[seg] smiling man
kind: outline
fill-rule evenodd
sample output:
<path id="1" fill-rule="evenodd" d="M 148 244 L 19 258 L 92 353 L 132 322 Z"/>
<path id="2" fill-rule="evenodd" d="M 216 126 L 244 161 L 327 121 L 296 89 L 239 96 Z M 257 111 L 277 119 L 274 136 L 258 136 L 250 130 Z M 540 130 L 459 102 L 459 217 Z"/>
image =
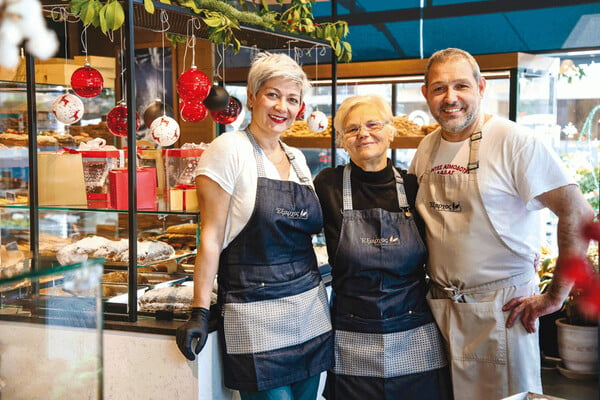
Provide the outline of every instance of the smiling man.
<path id="1" fill-rule="evenodd" d="M 564 278 L 562 262 L 570 257 L 586 255 L 587 243 L 579 233 L 580 226 L 594 218 L 592 210 L 554 152 L 526 129 L 509 120 L 483 113 L 480 106 L 487 85 L 476 61 L 469 53 L 459 49 L 450 48 L 434 53 L 427 64 L 422 92 L 440 127 L 421 142 L 409 170 L 417 176 L 419 184 L 416 206 L 426 225 L 426 235 L 429 254 L 427 268 L 431 281 L 429 304 L 445 340 L 450 359 L 455 399 L 500 399 L 516 393 L 529 391 L 542 393 L 537 329 L 539 317 L 559 309 L 573 284 Z M 536 295 L 536 265 L 542 237 L 539 210 L 547 207 L 558 216 L 559 259 L 552 286 L 544 295 Z"/>

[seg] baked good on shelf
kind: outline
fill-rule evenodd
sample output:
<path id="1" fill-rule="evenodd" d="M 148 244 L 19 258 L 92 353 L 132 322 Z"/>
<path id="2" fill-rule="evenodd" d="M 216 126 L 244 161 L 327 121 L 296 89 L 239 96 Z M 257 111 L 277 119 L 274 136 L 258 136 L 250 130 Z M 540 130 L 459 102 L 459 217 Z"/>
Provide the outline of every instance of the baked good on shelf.
<path id="1" fill-rule="evenodd" d="M 127 239 L 113 241 L 100 236 L 90 236 L 63 247 L 56 254 L 57 259 L 61 265 L 85 261 L 88 257 L 99 258 L 104 258 L 109 262 L 123 262 L 125 263 L 129 261 L 129 243 Z M 137 245 L 138 264 L 145 264 L 157 261 L 165 260 L 175 255 L 175 251 L 173 247 L 166 243 L 158 241 L 140 241 Z"/>
<path id="2" fill-rule="evenodd" d="M 183 284 L 169 287 L 151 289 L 145 292 L 138 300 L 139 310 L 145 312 L 166 311 L 172 311 L 177 313 L 190 312 L 192 308 L 193 296 L 193 282 L 190 281 Z M 217 297 L 217 285 L 215 281 L 211 295 L 211 304 L 216 303 Z"/>
<path id="3" fill-rule="evenodd" d="M 138 300 L 139 310 L 145 312 L 154 312 L 159 310 L 164 311 L 170 311 L 183 313 L 191 311 L 193 299 L 193 286 L 173 286 L 171 287 L 157 288 L 146 291 Z"/>
<path id="4" fill-rule="evenodd" d="M 1 143 L 7 146 L 19 146 L 26 147 L 28 144 L 28 140 L 27 135 L 7 132 L 3 132 L 5 133 L 0 133 L 0 143 Z"/>
<path id="5" fill-rule="evenodd" d="M 405 115 L 393 117 L 392 123 L 396 127 L 398 136 L 424 136 L 437 128 L 438 124 L 433 124 L 421 126 L 414 122 L 408 119 L 409 118 Z M 312 131 L 308 128 L 308 124 L 304 120 L 296 121 L 283 133 L 282 137 L 305 137 L 309 138 L 320 137 L 331 137 L 332 131 L 332 126 L 331 117 L 328 117 L 329 123 L 327 128 L 323 132 L 317 133 Z"/>
<path id="6" fill-rule="evenodd" d="M 63 247 L 59 250 L 56 255 L 58 262 L 62 265 L 70 264 L 87 260 L 89 255 L 93 254 L 97 249 L 110 242 L 108 239 L 98 236 L 90 236 Z"/>
<path id="7" fill-rule="evenodd" d="M 128 283 L 128 271 L 110 271 L 112 272 L 105 273 L 102 277 L 102 281 L 105 283 Z M 148 284 L 148 279 L 143 275 L 138 273 L 137 278 L 138 284 Z"/>
<path id="8" fill-rule="evenodd" d="M 168 233 L 177 234 L 181 234 L 196 235 L 198 227 L 198 224 L 194 223 L 189 223 L 185 224 L 174 225 L 167 227 L 166 232 Z"/>
<path id="9" fill-rule="evenodd" d="M 152 237 L 153 241 L 154 240 L 162 241 L 167 243 L 177 250 L 186 250 L 190 251 L 196 249 L 196 241 L 197 239 L 196 234 L 186 234 L 168 233 Z"/>

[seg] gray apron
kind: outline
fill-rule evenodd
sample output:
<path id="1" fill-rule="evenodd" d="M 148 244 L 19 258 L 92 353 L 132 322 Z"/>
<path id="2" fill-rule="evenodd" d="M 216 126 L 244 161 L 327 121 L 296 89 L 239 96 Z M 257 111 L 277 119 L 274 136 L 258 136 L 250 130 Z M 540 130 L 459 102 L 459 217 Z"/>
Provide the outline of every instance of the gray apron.
<path id="1" fill-rule="evenodd" d="M 225 386 L 244 391 L 262 391 L 294 383 L 318 374 L 330 367 L 333 360 L 333 337 L 326 292 L 318 269 L 311 236 L 322 229 L 322 215 L 319 203 L 312 187 L 289 181 L 273 180 L 266 177 L 261 150 L 252 135 L 247 132 L 254 149 L 258 172 L 258 177 L 255 207 L 248 223 L 236 238 L 221 252 L 218 276 L 218 303 L 221 314 L 219 320 L 221 352 L 223 357 Z M 285 145 L 281 144 L 298 176 L 305 180 L 294 156 Z"/>
<path id="2" fill-rule="evenodd" d="M 353 210 L 350 179 L 351 167 L 348 163 L 343 172 L 343 220 L 332 273 L 332 316 L 335 334 L 335 365 L 328 375 L 325 396 L 329 399 L 433 399 L 446 398 L 451 392 L 443 343 L 425 299 L 427 290 L 423 265 L 427 254 L 407 202 L 402 178 L 394 167 L 396 188 L 400 212 L 391 212 L 381 209 Z"/>
<path id="3" fill-rule="evenodd" d="M 535 294 L 536 286 L 533 263 L 511 250 L 495 230 L 484 207 L 477 180 L 479 147 L 483 130 L 477 129 L 470 137 L 469 174 L 442 175 L 430 172 L 441 140 L 441 131 L 435 132 L 437 143 L 429 159 L 417 196 L 417 207 L 426 224 L 427 240 L 429 253 L 428 272 L 433 282 L 429 304 L 444 338 L 450 354 L 454 395 L 456 399 L 500 399 L 519 392 L 530 391 L 541 393 L 540 360 L 537 334 L 528 334 L 519 321 L 510 329 L 505 328 L 507 314 L 500 308 L 513 297 Z M 507 266 L 520 268 L 522 273 L 508 277 L 505 271 Z"/>

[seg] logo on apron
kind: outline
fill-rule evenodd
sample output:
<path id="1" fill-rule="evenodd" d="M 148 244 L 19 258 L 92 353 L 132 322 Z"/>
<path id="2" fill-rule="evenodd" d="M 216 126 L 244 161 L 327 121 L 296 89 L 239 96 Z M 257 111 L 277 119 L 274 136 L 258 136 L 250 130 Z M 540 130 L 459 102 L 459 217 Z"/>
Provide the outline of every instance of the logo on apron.
<path id="1" fill-rule="evenodd" d="M 431 208 L 438 211 L 451 212 L 458 212 L 458 213 L 462 212 L 462 208 L 461 207 L 460 202 L 453 202 L 450 204 L 439 203 L 432 201 L 428 204 L 430 204 L 430 208 Z"/>
<path id="2" fill-rule="evenodd" d="M 304 220 L 308 218 L 308 211 L 304 209 L 298 211 L 294 210 L 287 210 L 283 208 L 276 208 L 276 214 L 286 217 L 290 219 L 302 219 Z"/>
<path id="3" fill-rule="evenodd" d="M 379 246 L 379 245 L 383 246 L 388 245 L 397 245 L 401 242 L 399 242 L 399 238 L 393 235 L 392 235 L 388 238 L 372 238 L 362 237 L 360 238 L 361 244 L 366 245 L 374 245 Z"/>

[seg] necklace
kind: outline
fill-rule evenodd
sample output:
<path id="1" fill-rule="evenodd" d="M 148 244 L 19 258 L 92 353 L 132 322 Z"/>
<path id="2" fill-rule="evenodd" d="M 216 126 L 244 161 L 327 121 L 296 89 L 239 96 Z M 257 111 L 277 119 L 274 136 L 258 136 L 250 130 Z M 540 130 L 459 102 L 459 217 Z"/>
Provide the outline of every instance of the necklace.
<path id="1" fill-rule="evenodd" d="M 267 155 L 267 157 L 273 164 L 278 165 L 284 162 L 287 157 L 286 156 L 285 152 L 280 148 L 280 156 L 278 160 L 276 162 L 273 158 L 273 156 L 276 151 L 272 152 L 271 154 Z"/>

